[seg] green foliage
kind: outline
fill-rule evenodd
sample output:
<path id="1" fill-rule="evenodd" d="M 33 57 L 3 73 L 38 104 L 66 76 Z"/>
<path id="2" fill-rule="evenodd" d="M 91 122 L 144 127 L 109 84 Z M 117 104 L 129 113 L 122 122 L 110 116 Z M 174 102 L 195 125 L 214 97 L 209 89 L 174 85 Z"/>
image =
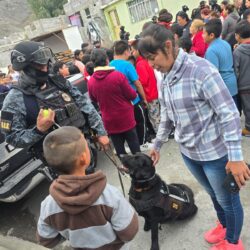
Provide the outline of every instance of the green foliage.
<path id="1" fill-rule="evenodd" d="M 35 14 L 37 18 L 46 18 L 55 17 L 61 14 L 64 14 L 63 6 L 66 2 L 67 4 L 67 0 L 28 0 L 28 2 Z"/>

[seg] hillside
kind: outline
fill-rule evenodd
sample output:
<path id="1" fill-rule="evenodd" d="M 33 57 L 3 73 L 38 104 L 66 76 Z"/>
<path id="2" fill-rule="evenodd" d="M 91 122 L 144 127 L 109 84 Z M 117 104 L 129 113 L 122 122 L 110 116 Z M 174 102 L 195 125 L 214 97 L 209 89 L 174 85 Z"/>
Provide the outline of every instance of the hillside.
<path id="1" fill-rule="evenodd" d="M 0 39 L 4 37 L 6 37 L 10 34 L 14 32 L 18 32 L 23 30 L 24 26 L 28 24 L 32 21 L 34 16 L 33 17 L 32 11 L 29 6 L 27 2 L 27 0 L 0 0 Z"/>

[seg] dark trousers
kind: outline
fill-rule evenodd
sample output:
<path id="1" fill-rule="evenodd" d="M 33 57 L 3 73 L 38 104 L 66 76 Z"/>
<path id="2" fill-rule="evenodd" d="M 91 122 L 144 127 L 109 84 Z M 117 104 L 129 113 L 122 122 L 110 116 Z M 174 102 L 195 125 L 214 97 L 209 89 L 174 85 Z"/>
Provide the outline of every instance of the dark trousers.
<path id="1" fill-rule="evenodd" d="M 250 131 L 250 90 L 248 91 L 242 91 L 242 93 L 240 93 L 240 99 L 243 112 L 245 116 L 245 128 Z"/>
<path id="2" fill-rule="evenodd" d="M 146 139 L 147 135 L 146 122 L 144 110 L 141 104 L 139 103 L 138 103 L 134 105 L 134 112 L 136 123 L 136 130 L 138 137 L 140 145 L 146 143 L 147 137 Z"/>
<path id="3" fill-rule="evenodd" d="M 132 154 L 134 154 L 138 152 L 140 152 L 140 146 L 136 130 L 135 128 L 132 129 L 122 133 L 116 134 L 110 134 L 110 136 L 117 154 L 119 156 L 123 154 L 127 154 L 126 153 L 124 144 L 126 140 Z"/>

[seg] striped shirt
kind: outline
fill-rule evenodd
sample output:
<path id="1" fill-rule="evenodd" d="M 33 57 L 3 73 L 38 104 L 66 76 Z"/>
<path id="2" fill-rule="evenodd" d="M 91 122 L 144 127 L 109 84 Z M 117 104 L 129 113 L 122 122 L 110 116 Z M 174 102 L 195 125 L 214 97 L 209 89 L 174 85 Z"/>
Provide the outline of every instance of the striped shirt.
<path id="1" fill-rule="evenodd" d="M 164 79 L 160 87 L 159 99 L 161 104 L 161 121 L 154 146 L 155 150 L 159 151 L 164 141 L 168 136 L 170 132 L 172 122 L 175 126 L 175 140 L 179 143 L 181 152 L 188 157 L 194 160 L 201 161 L 208 161 L 218 159 L 228 154 L 229 161 L 239 161 L 243 160 L 241 145 L 241 130 L 239 113 L 230 94 L 217 69 L 205 59 L 193 55 L 189 55 L 180 49 L 175 62 L 170 72 L 164 76 Z"/>
<path id="2" fill-rule="evenodd" d="M 92 174 L 85 176 L 63 175 L 53 182 L 50 188 L 50 195 L 42 202 L 40 214 L 37 227 L 37 237 L 39 242 L 44 246 L 52 248 L 59 242 L 62 237 L 68 240 L 72 248 L 78 250 L 89 250 L 93 249 L 104 250 L 112 250 L 125 249 L 129 246 L 127 243 L 133 239 L 138 230 L 138 217 L 134 210 L 128 202 L 116 188 L 106 183 L 106 178 L 100 170 Z"/>

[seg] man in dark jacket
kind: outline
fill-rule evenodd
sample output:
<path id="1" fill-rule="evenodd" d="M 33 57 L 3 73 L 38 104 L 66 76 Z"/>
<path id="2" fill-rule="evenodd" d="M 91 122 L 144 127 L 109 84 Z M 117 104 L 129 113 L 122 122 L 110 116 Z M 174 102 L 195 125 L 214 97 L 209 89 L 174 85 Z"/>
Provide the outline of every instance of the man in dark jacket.
<path id="1" fill-rule="evenodd" d="M 233 54 L 234 60 L 234 66 L 238 84 L 238 89 L 242 107 L 245 117 L 245 127 L 242 131 L 242 135 L 250 137 L 250 80 L 249 82 L 250 76 L 249 66 L 250 64 L 250 24 L 247 20 L 243 20 L 236 25 L 236 39 L 240 44 L 235 50 Z"/>
<path id="2" fill-rule="evenodd" d="M 221 33 L 222 39 L 223 39 L 227 41 L 231 46 L 233 49 L 233 47 L 236 43 L 235 36 L 235 28 L 237 23 L 240 18 L 237 12 L 235 9 L 234 5 L 230 4 L 228 4 L 225 8 L 226 17 L 224 23 L 223 21 L 222 35 Z"/>
<path id="3" fill-rule="evenodd" d="M 183 28 L 183 32 L 182 37 L 186 38 L 190 38 L 191 34 L 190 36 L 190 27 L 192 23 L 192 22 L 189 18 L 186 12 L 182 11 L 181 11 L 177 13 L 177 21 L 179 25 Z"/>

